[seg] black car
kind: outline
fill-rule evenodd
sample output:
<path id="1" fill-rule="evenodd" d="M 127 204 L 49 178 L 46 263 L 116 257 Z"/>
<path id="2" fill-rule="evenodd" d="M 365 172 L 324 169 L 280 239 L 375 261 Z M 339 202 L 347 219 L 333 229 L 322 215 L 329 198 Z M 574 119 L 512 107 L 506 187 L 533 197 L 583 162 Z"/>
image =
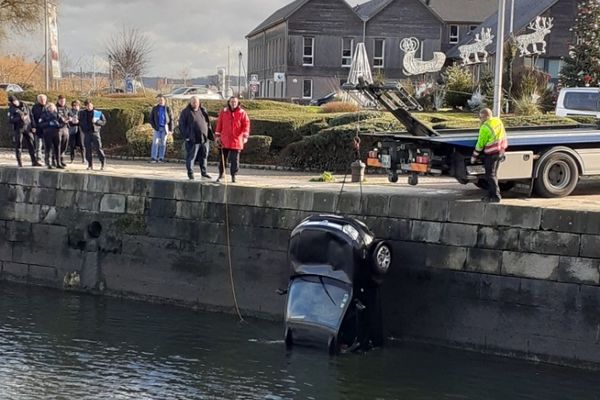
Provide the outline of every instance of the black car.
<path id="1" fill-rule="evenodd" d="M 304 220 L 292 231 L 289 244 L 289 260 L 291 264 L 291 274 L 287 294 L 287 304 L 285 318 L 285 341 L 288 346 L 307 345 L 326 347 L 331 354 L 361 349 L 365 350 L 373 346 L 382 346 L 384 338 L 383 334 L 380 286 L 391 265 L 392 255 L 390 247 L 386 242 L 377 240 L 365 224 L 355 219 L 336 215 L 315 215 Z"/>
<path id="2" fill-rule="evenodd" d="M 337 101 L 338 97 L 337 92 L 331 92 L 322 97 L 318 99 L 312 100 L 309 105 L 321 106 L 330 102 Z"/>

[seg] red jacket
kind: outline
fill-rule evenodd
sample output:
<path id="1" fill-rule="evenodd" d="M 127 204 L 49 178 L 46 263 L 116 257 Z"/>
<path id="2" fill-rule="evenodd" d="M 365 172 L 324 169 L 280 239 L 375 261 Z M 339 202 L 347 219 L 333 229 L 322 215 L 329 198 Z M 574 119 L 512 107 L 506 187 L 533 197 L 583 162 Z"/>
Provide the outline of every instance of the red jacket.
<path id="1" fill-rule="evenodd" d="M 236 150 L 243 150 L 245 139 L 247 139 L 250 133 L 250 121 L 246 111 L 239 107 L 232 111 L 227 107 L 220 112 L 218 119 L 215 136 L 221 140 L 222 146 L 223 148 Z"/>

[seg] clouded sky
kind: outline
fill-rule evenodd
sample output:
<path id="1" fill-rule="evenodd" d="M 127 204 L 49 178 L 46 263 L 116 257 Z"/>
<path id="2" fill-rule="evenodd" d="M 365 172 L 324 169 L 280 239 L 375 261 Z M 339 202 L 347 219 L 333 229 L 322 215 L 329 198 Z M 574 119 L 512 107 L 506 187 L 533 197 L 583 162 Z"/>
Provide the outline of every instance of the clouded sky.
<path id="1" fill-rule="evenodd" d="M 227 66 L 227 46 L 231 48 L 231 65 L 237 69 L 237 54 L 241 49 L 245 65 L 247 44 L 244 36 L 275 11 L 293 0 L 143 0 L 142 0 L 59 0 L 59 42 L 61 51 L 66 53 L 71 61 L 72 69 L 78 70 L 80 65 L 85 70 L 91 70 L 93 62 L 98 70 L 106 69 L 105 43 L 110 36 L 124 26 L 136 27 L 146 34 L 153 43 L 152 64 L 147 75 L 179 77 L 183 69 L 189 68 L 192 77 L 215 74 L 217 66 Z M 3 52 L 18 50 L 33 58 L 39 58 L 43 52 L 43 33 L 27 35 L 17 43 L 13 42 L 3 48 Z M 365 0 L 348 0 L 348 4 L 355 5 Z"/>

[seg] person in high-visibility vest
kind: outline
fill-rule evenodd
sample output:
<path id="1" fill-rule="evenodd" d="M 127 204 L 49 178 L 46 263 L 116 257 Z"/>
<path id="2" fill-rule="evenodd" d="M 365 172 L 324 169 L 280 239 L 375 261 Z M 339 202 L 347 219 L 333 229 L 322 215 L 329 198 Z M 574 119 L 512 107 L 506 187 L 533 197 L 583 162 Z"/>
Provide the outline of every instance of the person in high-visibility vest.
<path id="1" fill-rule="evenodd" d="M 487 182 L 487 186 L 488 194 L 481 200 L 487 202 L 500 202 L 501 196 L 497 176 L 497 171 L 505 151 L 508 146 L 508 142 L 506 132 L 503 124 L 500 118 L 493 116 L 492 112 L 489 108 L 485 108 L 480 111 L 479 116 L 481 123 L 478 140 L 471 158 L 471 163 L 474 164 L 481 155 L 485 169 L 485 178 Z"/>

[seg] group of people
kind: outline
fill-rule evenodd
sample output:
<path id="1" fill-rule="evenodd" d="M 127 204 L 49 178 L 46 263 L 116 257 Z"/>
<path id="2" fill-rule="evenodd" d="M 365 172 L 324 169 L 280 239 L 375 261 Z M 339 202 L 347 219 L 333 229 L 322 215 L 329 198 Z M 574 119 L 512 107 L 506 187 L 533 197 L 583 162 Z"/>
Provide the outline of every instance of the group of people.
<path id="1" fill-rule="evenodd" d="M 56 103 L 49 103 L 46 94 L 38 94 L 36 103 L 31 107 L 13 96 L 9 96 L 9 109 L 8 113 L 9 121 L 13 126 L 13 139 L 18 166 L 23 167 L 22 152 L 23 144 L 27 147 L 33 167 L 46 165 L 48 169 L 64 169 L 67 165 L 65 161 L 66 149 L 70 148 L 70 158 L 73 163 L 77 147 L 81 150 L 82 162 L 87 161 L 87 170 L 93 169 L 92 149 L 96 149 L 103 170 L 106 160 L 102 147 L 100 133 L 101 127 L 106 124 L 106 119 L 102 112 L 94 109 L 94 105 L 90 100 L 86 100 L 82 110 L 78 100 L 73 100 L 69 109 L 64 95 L 58 96 Z M 42 165 L 42 148 L 44 155 Z"/>
<path id="2" fill-rule="evenodd" d="M 226 106 L 219 114 L 215 129 L 212 128 L 207 110 L 202 106 L 199 98 L 194 95 L 184 110 L 179 115 L 178 123 L 180 132 L 185 142 L 187 175 L 190 180 L 195 180 L 193 167 L 198 162 L 202 178 L 212 179 L 207 170 L 207 163 L 210 152 L 210 143 L 214 141 L 220 149 L 219 174 L 217 182 L 221 181 L 224 177 L 226 165 L 230 164 L 231 181 L 236 183 L 236 175 L 239 170 L 240 154 L 248 140 L 250 132 L 250 120 L 245 110 L 241 108 L 238 97 L 231 97 L 228 101 Z M 159 94 L 156 106 L 151 111 L 150 120 L 154 133 L 151 151 L 151 163 L 163 162 L 165 157 L 167 138 L 174 130 L 174 117 L 171 109 L 166 103 L 166 99 Z"/>

